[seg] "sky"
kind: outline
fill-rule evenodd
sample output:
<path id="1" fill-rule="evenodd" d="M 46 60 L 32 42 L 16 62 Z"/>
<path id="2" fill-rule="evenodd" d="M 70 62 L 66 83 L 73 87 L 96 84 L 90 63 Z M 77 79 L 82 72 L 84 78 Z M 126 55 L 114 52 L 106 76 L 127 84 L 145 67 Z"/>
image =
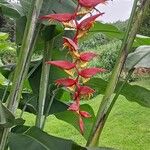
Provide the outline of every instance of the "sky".
<path id="1" fill-rule="evenodd" d="M 102 12 L 106 12 L 105 13 L 100 19 L 101 21 L 106 22 L 115 22 L 119 20 L 123 21 L 128 19 L 130 15 L 134 0 L 112 0 L 114 1 L 110 1 L 105 5 L 100 5 L 96 7 Z"/>
<path id="2" fill-rule="evenodd" d="M 134 0 L 112 0 L 114 1 L 109 0 L 107 4 L 105 5 L 100 5 L 96 7 L 102 12 L 104 12 L 106 13 L 102 16 L 100 18 L 101 21 L 107 23 L 111 22 L 115 22 L 119 20 L 123 21 L 128 19 L 130 15 Z M 12 0 L 15 1 L 17 0 Z"/>

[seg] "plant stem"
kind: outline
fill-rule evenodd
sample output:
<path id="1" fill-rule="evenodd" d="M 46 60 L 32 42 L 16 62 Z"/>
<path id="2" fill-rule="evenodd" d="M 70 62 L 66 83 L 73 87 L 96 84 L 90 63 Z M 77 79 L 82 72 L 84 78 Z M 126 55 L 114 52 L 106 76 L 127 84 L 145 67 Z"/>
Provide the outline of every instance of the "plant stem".
<path id="1" fill-rule="evenodd" d="M 89 147 L 95 146 L 98 144 L 99 138 L 102 132 L 102 130 L 104 126 L 109 113 L 114 105 L 116 100 L 111 98 L 112 94 L 113 94 L 115 89 L 124 65 L 125 60 L 127 55 L 131 49 L 137 32 L 139 28 L 142 18 L 143 15 L 147 6 L 150 2 L 149 0 L 143 0 L 137 11 L 137 3 L 140 1 L 136 0 L 135 0 L 130 18 L 127 29 L 122 45 L 120 52 L 113 71 L 111 77 L 110 81 L 107 86 L 105 94 L 103 98 L 97 114 L 96 122 L 94 124 L 91 133 L 87 142 L 87 146 L 91 146 Z M 134 25 L 133 23 L 134 21 Z"/>
<path id="2" fill-rule="evenodd" d="M 49 61 L 50 59 L 51 61 L 51 53 L 53 46 L 54 39 L 53 41 L 53 39 L 49 42 L 50 41 L 45 42 L 45 47 L 44 51 L 43 60 L 42 70 L 40 84 L 39 94 L 38 107 L 38 113 L 36 117 L 36 126 L 41 129 L 42 129 L 44 121 L 44 114 L 45 102 L 47 94 L 48 83 L 49 81 L 50 65 L 46 64 L 45 62 Z"/>
<path id="3" fill-rule="evenodd" d="M 43 126 L 42 128 L 44 128 L 45 123 L 47 118 L 49 114 L 49 112 L 50 110 L 55 97 L 58 90 L 59 89 L 55 89 L 52 93 L 52 95 L 47 109 L 44 117 Z"/>
<path id="4" fill-rule="evenodd" d="M 20 51 L 18 62 L 16 67 L 13 81 L 12 86 L 9 97 L 7 101 L 7 107 L 14 115 L 17 109 L 20 99 L 24 81 L 26 77 L 29 67 L 32 54 L 35 42 L 33 39 L 36 39 L 34 38 L 35 34 L 35 30 L 39 14 L 42 6 L 43 0 L 33 0 L 32 3 L 31 7 L 31 11 L 29 13 L 27 20 L 26 28 L 25 30 L 21 48 Z M 5 128 L 3 132 L 2 138 L 1 141 L 0 150 L 4 150 L 7 140 L 8 134 L 10 130 L 10 128 Z"/>

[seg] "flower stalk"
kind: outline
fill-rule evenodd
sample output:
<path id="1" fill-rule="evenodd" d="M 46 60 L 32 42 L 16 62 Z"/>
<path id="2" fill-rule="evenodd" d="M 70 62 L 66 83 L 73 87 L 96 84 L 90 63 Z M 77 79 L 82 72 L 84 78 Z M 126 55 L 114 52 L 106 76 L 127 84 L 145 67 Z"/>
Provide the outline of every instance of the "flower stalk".
<path id="1" fill-rule="evenodd" d="M 115 66 L 109 83 L 106 89 L 106 90 L 105 94 L 103 98 L 97 114 L 97 118 L 95 123 L 93 127 L 89 138 L 87 144 L 87 146 L 93 147 L 98 145 L 99 138 L 101 134 L 106 121 L 109 114 L 112 108 L 115 103 L 116 99 L 118 98 L 119 94 L 113 99 L 112 100 L 112 95 L 114 91 L 119 80 L 120 75 L 122 71 L 122 69 L 124 65 L 125 60 L 128 54 L 131 50 L 133 43 L 137 33 L 140 26 L 141 21 L 146 8 L 150 3 L 150 1 L 146 1 L 146 0 L 141 1 L 139 6 L 137 7 L 139 0 L 135 0 L 134 3 L 128 26 L 127 31 L 125 35 L 119 55 Z"/>

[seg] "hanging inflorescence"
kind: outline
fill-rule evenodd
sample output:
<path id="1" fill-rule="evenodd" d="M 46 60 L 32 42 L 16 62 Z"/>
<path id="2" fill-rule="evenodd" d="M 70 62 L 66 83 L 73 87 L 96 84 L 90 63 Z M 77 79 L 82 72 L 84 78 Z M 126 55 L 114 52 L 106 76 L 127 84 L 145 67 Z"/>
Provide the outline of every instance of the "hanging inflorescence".
<path id="1" fill-rule="evenodd" d="M 82 99 L 86 99 L 93 95 L 93 93 L 96 91 L 88 86 L 85 86 L 84 83 L 88 81 L 91 77 L 99 73 L 105 72 L 105 69 L 96 67 L 88 68 L 87 67 L 88 62 L 92 60 L 93 58 L 97 56 L 95 53 L 91 52 L 81 52 L 79 51 L 78 40 L 85 35 L 88 31 L 93 25 L 96 19 L 103 14 L 96 9 L 95 6 L 99 4 L 105 3 L 108 0 L 78 0 L 77 8 L 76 8 L 74 13 L 52 14 L 40 17 L 40 19 L 44 20 L 55 21 L 61 22 L 64 26 L 66 28 L 71 28 L 75 30 L 76 31 L 74 36 L 72 39 L 65 37 L 63 38 L 64 44 L 63 44 L 65 48 L 67 48 L 72 58 L 72 62 L 64 60 L 48 61 L 47 64 L 50 64 L 60 68 L 64 70 L 70 76 L 67 78 L 62 78 L 55 81 L 58 86 L 63 86 L 68 89 L 69 89 L 72 94 L 73 102 L 68 109 L 69 110 L 74 112 L 78 115 L 79 119 L 79 124 L 81 133 L 83 134 L 84 129 L 84 125 L 83 118 L 90 118 L 91 116 L 88 112 L 81 110 L 80 105 L 80 100 Z M 77 18 L 84 15 L 88 14 L 89 12 L 90 16 L 81 21 L 78 21 Z M 94 9 L 96 10 L 97 14 L 93 15 L 90 11 Z"/>

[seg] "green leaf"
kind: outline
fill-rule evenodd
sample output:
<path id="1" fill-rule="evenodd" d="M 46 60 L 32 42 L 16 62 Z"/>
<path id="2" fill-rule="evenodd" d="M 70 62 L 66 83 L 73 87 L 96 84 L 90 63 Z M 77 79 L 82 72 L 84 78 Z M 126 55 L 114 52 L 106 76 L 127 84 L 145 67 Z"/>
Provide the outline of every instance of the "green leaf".
<path id="1" fill-rule="evenodd" d="M 8 39 L 9 35 L 9 34 L 1 32 L 0 33 L 0 40 L 4 40 Z"/>
<path id="2" fill-rule="evenodd" d="M 16 20 L 16 43 L 17 45 L 21 45 L 22 43 L 24 33 L 26 25 L 27 20 L 26 16 L 22 16 L 24 17 L 21 17 L 17 19 Z"/>
<path id="3" fill-rule="evenodd" d="M 15 119 L 15 117 L 1 102 L 0 100 L 0 127 L 2 127 L 6 128 L 11 127 L 15 125 L 23 125 L 25 122 L 26 121 L 21 118 L 19 118 Z"/>
<path id="4" fill-rule="evenodd" d="M 29 128 L 24 126 L 20 126 L 22 127 L 17 127 L 17 129 L 13 129 L 13 133 L 11 133 L 8 140 L 9 142 L 9 146 L 10 150 L 114 150 L 114 149 L 102 147 L 96 148 L 85 148 L 78 145 L 74 142 L 73 141 L 64 139 L 50 135 L 45 132 L 44 132 L 38 128 L 34 127 Z"/>
<path id="5" fill-rule="evenodd" d="M 23 93 L 22 95 L 22 99 L 19 104 L 19 109 L 21 109 L 21 110 L 25 107 L 26 107 L 25 111 L 30 113 L 37 114 L 38 98 L 38 96 L 34 94 L 27 93 Z M 55 98 L 52 104 L 51 108 L 49 112 L 49 116 L 51 114 L 53 114 L 61 112 L 66 111 L 68 107 L 68 105 L 56 99 Z M 51 97 L 47 97 L 46 100 L 45 109 L 45 113 L 46 111 Z"/>
<path id="6" fill-rule="evenodd" d="M 120 40 L 122 40 L 124 36 L 124 32 L 120 31 L 118 28 L 111 24 L 105 24 L 100 22 L 96 22 L 92 28 L 90 30 L 88 34 L 87 38 L 91 37 L 94 33 L 102 33 L 106 35 L 107 37 L 112 38 L 110 39 L 116 38 Z M 133 47 L 137 47 L 143 45 L 150 45 L 150 37 L 143 36 L 139 35 L 137 35 L 134 42 Z"/>
<path id="7" fill-rule="evenodd" d="M 3 14 L 13 18 L 18 18 L 25 15 L 24 14 L 22 7 L 21 6 L 21 5 L 14 2 L 2 1 L 1 3 L 0 1 L 0 6 L 2 10 L 2 12 Z"/>
<path id="8" fill-rule="evenodd" d="M 120 93 L 120 95 L 123 95 L 128 100 L 134 102 L 136 102 L 142 106 L 147 107 L 149 107 L 150 109 L 150 98 L 149 100 L 150 94 L 150 90 L 147 89 L 143 87 L 136 85 L 131 85 L 128 83 L 126 83 Z M 96 94 L 104 94 L 105 92 L 105 90 L 107 86 L 108 82 L 103 80 L 100 78 L 92 78 L 88 83 L 87 81 L 87 85 L 91 87 L 96 90 Z M 116 88 L 115 92 L 116 94 L 117 89 L 119 89 L 122 83 L 123 82 L 119 82 L 119 83 Z"/>
<path id="9" fill-rule="evenodd" d="M 6 127 L 10 127 L 14 125 L 15 118 L 11 112 L 0 102 L 0 125 Z"/>
<path id="10" fill-rule="evenodd" d="M 9 137 L 9 144 L 10 150 L 82 150 L 80 146 L 76 145 L 73 141 L 69 140 L 64 140 L 66 139 L 59 138 L 49 135 L 41 130 L 35 127 L 31 127 L 31 128 L 22 134 L 17 134 L 11 133 Z"/>
<path id="11" fill-rule="evenodd" d="M 55 114 L 56 118 L 60 120 L 64 121 L 72 125 L 80 132 L 78 121 L 78 115 L 72 112 L 67 110 L 67 111 Z M 92 117 L 91 118 L 87 118 L 83 119 L 85 125 L 84 134 L 85 135 L 83 135 L 85 139 L 87 139 L 89 135 L 93 124 L 95 119 L 95 117 L 93 109 L 88 104 L 85 104 L 81 105 L 81 110 L 82 110 L 86 111 L 90 113 Z"/>
<path id="12" fill-rule="evenodd" d="M 51 25 L 43 27 L 42 32 L 41 30 L 41 35 L 44 41 L 49 41 L 56 37 L 62 33 L 63 33 L 64 29 L 62 25 L 60 24 L 56 25 Z"/>
<path id="13" fill-rule="evenodd" d="M 150 45 L 150 37 L 145 36 L 141 35 L 137 35 L 134 42 L 133 47 L 138 47 L 142 45 Z"/>
<path id="14" fill-rule="evenodd" d="M 105 24 L 100 22 L 96 22 L 92 28 L 91 28 L 89 32 L 92 33 L 102 33 L 111 38 L 113 38 L 122 39 L 124 34 L 123 32 L 122 32 L 116 27 L 110 24 Z"/>
<path id="15" fill-rule="evenodd" d="M 47 0 L 43 2 L 42 10 L 41 11 L 41 15 L 49 14 L 53 13 L 57 13 L 70 12 L 74 12 L 74 9 L 76 5 L 75 4 L 73 1 L 67 0 L 64 1 L 64 0 L 61 2 L 58 0 L 52 1 L 54 0 Z M 23 7 L 25 12 L 27 13 L 30 5 L 31 5 L 31 0 L 20 0 L 20 2 L 22 6 Z"/>
<path id="16" fill-rule="evenodd" d="M 87 150 L 116 150 L 112 148 L 101 147 L 97 148 L 87 148 Z"/>
<path id="17" fill-rule="evenodd" d="M 129 70 L 133 68 L 143 67 L 146 68 L 150 68 L 150 46 L 141 46 L 137 48 L 134 52 L 129 54 L 126 61 L 125 66 L 126 69 Z"/>
<path id="18" fill-rule="evenodd" d="M 150 108 L 150 90 L 147 89 L 143 87 L 136 85 L 131 85 L 127 83 L 126 83 L 124 87 L 121 92 L 121 95 L 125 96 L 127 100 L 131 101 L 132 102 L 136 102 L 142 106 Z"/>

